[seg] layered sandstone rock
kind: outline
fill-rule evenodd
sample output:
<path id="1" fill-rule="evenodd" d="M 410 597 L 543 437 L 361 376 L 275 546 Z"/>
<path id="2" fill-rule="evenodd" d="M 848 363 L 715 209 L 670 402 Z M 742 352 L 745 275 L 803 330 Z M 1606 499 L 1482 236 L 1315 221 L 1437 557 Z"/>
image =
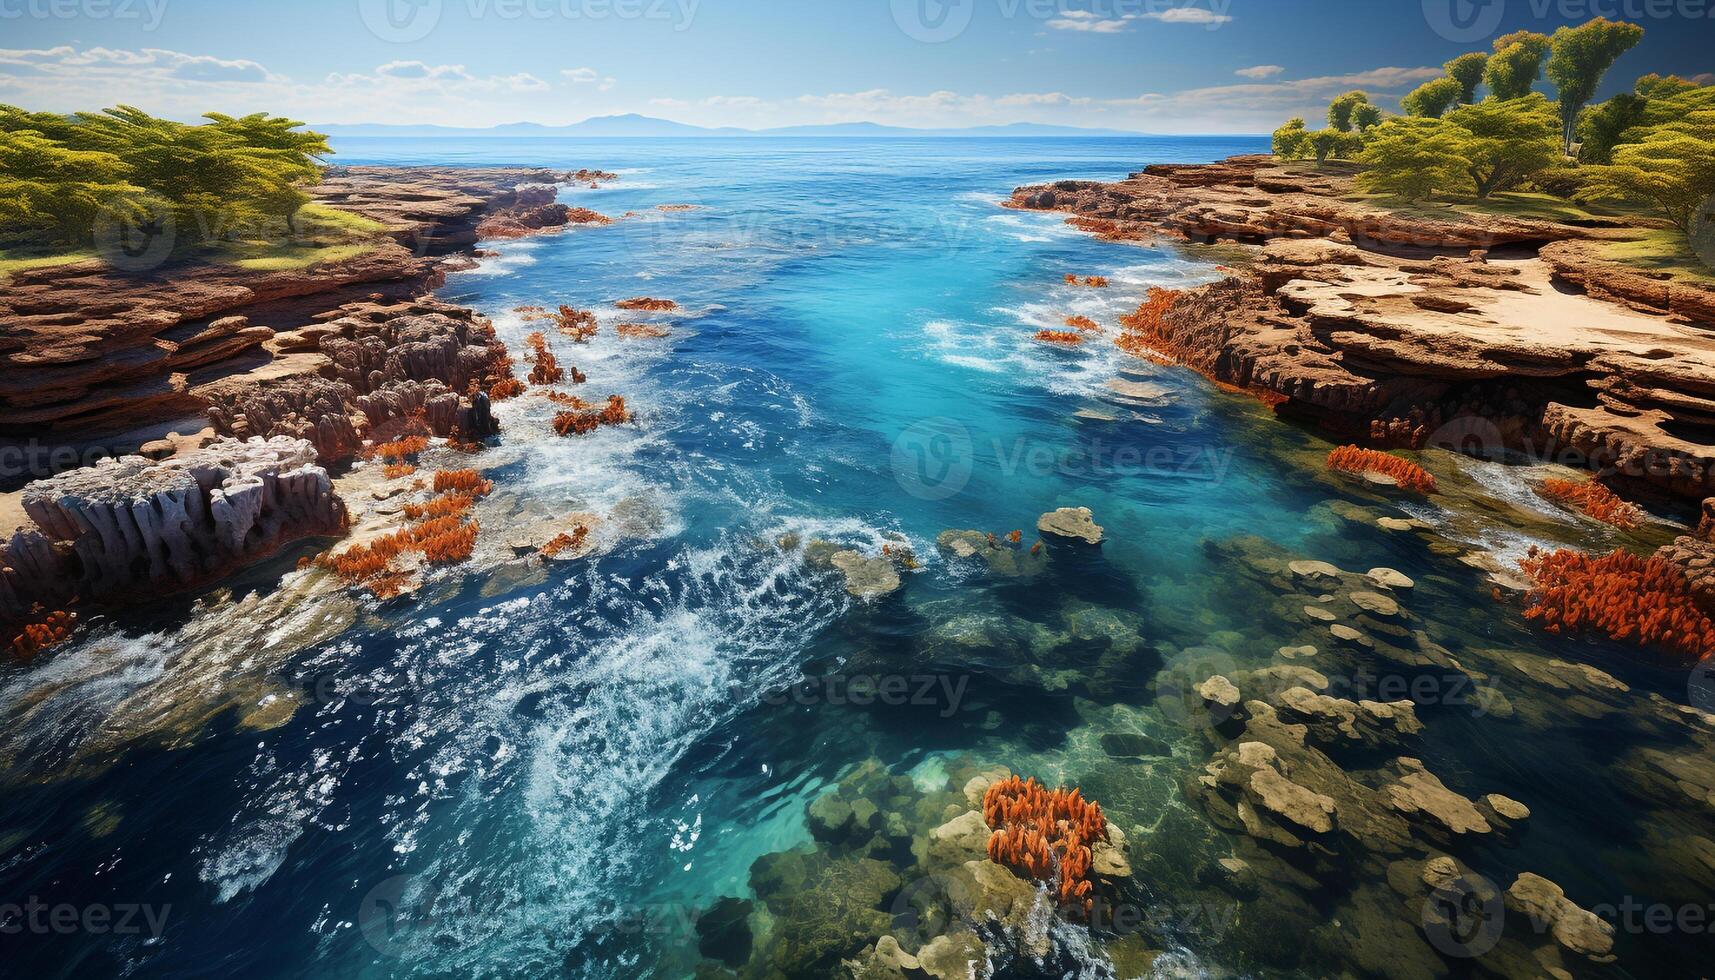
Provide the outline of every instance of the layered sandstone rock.
<path id="1" fill-rule="evenodd" d="M 1528 448 L 1617 473 L 1698 500 L 1715 492 L 1715 355 L 1703 332 L 1715 324 L 1715 289 L 1604 263 L 1584 239 L 1630 232 L 1486 215 L 1434 218 L 1388 211 L 1354 198 L 1349 167 L 1303 174 L 1254 155 L 1208 165 L 1154 166 L 1119 183 L 1064 182 L 1016 190 L 1012 206 L 1071 212 L 1073 222 L 1114 240 L 1174 238 L 1258 243 L 1251 270 L 1185 293 L 1160 323 L 1161 344 L 1189 366 L 1220 381 L 1284 396 L 1280 411 L 1313 419 L 1345 437 L 1413 447 L 1432 442 L 1469 448 Z M 1487 248 L 1520 245 L 1510 258 L 1490 257 Z"/>
<path id="2" fill-rule="evenodd" d="M 184 262 L 144 272 L 123 272 L 96 260 L 12 274 L 0 294 L 0 435 L 69 439 L 122 431 L 199 412 L 207 405 L 196 389 L 210 382 L 250 372 L 263 382 L 277 374 L 275 362 L 284 354 L 318 350 L 301 325 L 378 287 L 406 297 L 434 285 L 441 273 L 439 256 L 472 247 L 487 226 L 508 229 L 509 236 L 563 226 L 573 220 L 572 210 L 553 202 L 554 188 L 570 175 L 537 168 L 330 168 L 323 183 L 310 191 L 318 204 L 339 208 L 381 223 L 385 230 L 360 252 L 296 269 L 265 272 L 222 263 Z"/>
<path id="3" fill-rule="evenodd" d="M 70 593 L 97 599 L 131 598 L 185 589 L 264 555 L 295 538 L 341 531 L 346 513 L 326 471 L 314 464 L 315 449 L 304 440 L 281 437 L 243 441 L 226 439 L 161 462 L 136 456 L 110 459 L 28 485 L 22 503 L 36 527 L 18 531 L 0 554 L 0 618 L 20 619 L 34 602 L 60 602 Z"/>

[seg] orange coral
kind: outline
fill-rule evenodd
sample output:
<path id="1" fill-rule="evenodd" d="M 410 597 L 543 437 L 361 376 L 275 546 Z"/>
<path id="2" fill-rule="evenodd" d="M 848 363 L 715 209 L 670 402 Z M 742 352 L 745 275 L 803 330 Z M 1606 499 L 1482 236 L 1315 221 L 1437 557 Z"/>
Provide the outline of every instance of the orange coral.
<path id="1" fill-rule="evenodd" d="M 1017 545 L 1021 543 L 1023 534 L 1022 530 L 1015 530 L 1006 535 L 1007 540 L 1012 544 Z"/>
<path id="2" fill-rule="evenodd" d="M 375 446 L 372 451 L 373 455 L 387 462 L 397 462 L 420 453 L 428 448 L 429 443 L 427 438 L 422 436 L 406 436 Z"/>
<path id="3" fill-rule="evenodd" d="M 1435 477 L 1416 464 L 1385 452 L 1349 445 L 1332 450 L 1327 459 L 1327 466 L 1333 470 L 1355 474 L 1374 472 L 1394 479 L 1402 488 L 1423 494 L 1434 494 L 1437 489 Z"/>
<path id="4" fill-rule="evenodd" d="M 403 512 L 407 520 L 415 521 L 431 518 L 462 515 L 474 505 L 476 498 L 470 493 L 454 491 L 437 495 L 424 504 L 406 503 Z"/>
<path id="5" fill-rule="evenodd" d="M 633 311 L 640 311 L 661 312 L 675 310 L 679 307 L 674 300 L 646 297 L 637 297 L 619 301 L 614 304 L 618 309 Z"/>
<path id="6" fill-rule="evenodd" d="M 577 410 L 559 413 L 552 422 L 556 432 L 562 436 L 586 434 L 600 426 L 621 424 L 630 420 L 630 415 L 621 396 L 614 395 L 609 397 L 607 405 L 599 410 Z"/>
<path id="7" fill-rule="evenodd" d="M 629 338 L 649 338 L 653 339 L 664 338 L 670 334 L 667 327 L 659 324 L 641 323 L 622 323 L 616 326 L 616 331 L 619 336 Z"/>
<path id="8" fill-rule="evenodd" d="M 1607 487 L 1593 480 L 1584 482 L 1550 478 L 1544 480 L 1539 490 L 1542 496 L 1568 506 L 1575 507 L 1591 517 L 1625 530 L 1633 530 L 1641 524 L 1645 515 L 1640 508 L 1623 500 Z"/>
<path id="9" fill-rule="evenodd" d="M 529 334 L 525 341 L 532 351 L 533 368 L 529 376 L 530 383 L 537 385 L 545 385 L 557 383 L 564 378 L 565 372 L 558 364 L 553 352 L 547 348 L 545 336 L 540 331 Z"/>
<path id="10" fill-rule="evenodd" d="M 1066 317 L 1065 324 L 1080 331 L 1100 333 L 1103 329 L 1094 321 L 1087 317 L 1079 315 Z"/>
<path id="11" fill-rule="evenodd" d="M 40 651 L 64 642 L 70 638 L 76 622 L 76 614 L 65 610 L 43 611 L 43 607 L 38 604 L 31 609 L 35 621 L 24 625 L 21 632 L 12 639 L 10 646 L 15 654 L 25 657 L 33 656 Z"/>
<path id="12" fill-rule="evenodd" d="M 1073 331 L 1060 331 L 1043 329 L 1037 332 L 1034 337 L 1037 341 L 1062 346 L 1079 346 L 1084 340 L 1080 333 Z"/>
<path id="13" fill-rule="evenodd" d="M 490 386 L 487 393 L 491 401 L 503 401 L 523 394 L 526 389 L 525 384 L 516 378 L 508 376 Z"/>
<path id="14" fill-rule="evenodd" d="M 1120 317 L 1121 333 L 1115 340 L 1116 345 L 1132 355 L 1147 358 L 1153 353 L 1184 361 L 1186 352 L 1181 350 L 1179 345 L 1166 336 L 1162 329 L 1163 319 L 1183 294 L 1179 291 L 1153 287 L 1148 290 L 1146 299 L 1133 313 Z"/>
<path id="15" fill-rule="evenodd" d="M 401 463 L 390 463 L 383 466 L 383 474 L 386 479 L 397 479 L 412 475 L 417 471 L 416 465 Z"/>
<path id="16" fill-rule="evenodd" d="M 437 494 L 455 491 L 479 497 L 486 496 L 493 488 L 493 482 L 483 478 L 475 470 L 463 469 L 464 470 L 437 471 L 433 478 L 433 489 Z"/>
<path id="17" fill-rule="evenodd" d="M 1520 564 L 1533 585 L 1526 597 L 1525 617 L 1538 622 L 1550 633 L 1597 631 L 1617 641 L 1655 647 L 1689 662 L 1699 660 L 1715 651 L 1715 623 L 1698 608 L 1684 574 L 1676 565 L 1656 556 L 1645 558 L 1619 549 L 1598 558 L 1567 549 L 1541 553 L 1535 546 Z"/>
<path id="18" fill-rule="evenodd" d="M 1064 278 L 1065 283 L 1069 285 L 1080 285 L 1098 288 L 1106 288 L 1109 284 L 1108 278 L 1101 276 L 1091 276 L 1080 279 L 1077 275 L 1067 274 Z"/>
<path id="19" fill-rule="evenodd" d="M 576 550 L 582 547 L 588 537 L 589 529 L 583 525 L 576 525 L 570 533 L 560 533 L 541 547 L 540 553 L 543 558 L 551 558 L 567 550 Z"/>
<path id="20" fill-rule="evenodd" d="M 1033 777 L 1027 780 L 1011 775 L 990 785 L 983 798 L 983 818 L 992 831 L 987 847 L 989 858 L 1034 880 L 1051 883 L 1061 904 L 1090 913 L 1093 887 L 1088 877 L 1092 862 L 1091 843 L 1107 839 L 1106 820 L 1098 803 L 1084 800 L 1079 790 L 1047 789 Z"/>
<path id="21" fill-rule="evenodd" d="M 560 331 L 577 343 L 584 343 L 598 334 L 598 322 L 593 312 L 574 308 L 562 304 L 554 318 Z"/>

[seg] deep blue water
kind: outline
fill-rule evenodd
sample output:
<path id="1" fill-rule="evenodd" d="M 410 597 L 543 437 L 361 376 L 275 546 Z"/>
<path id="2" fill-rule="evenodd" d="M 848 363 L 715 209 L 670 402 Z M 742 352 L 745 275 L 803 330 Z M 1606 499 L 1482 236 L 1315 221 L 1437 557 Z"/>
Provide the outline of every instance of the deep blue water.
<path id="1" fill-rule="evenodd" d="M 31 975 L 245 976 L 683 976 L 696 965 L 693 910 L 747 891 L 754 859 L 807 840 L 804 803 L 868 757 L 929 785 L 960 752 L 1056 780 L 1096 779 L 1136 825 L 1187 819 L 1170 771 L 1124 785 L 1089 767 L 1090 703 L 1144 705 L 1150 674 L 1139 669 L 1098 694 L 1067 683 L 1021 683 L 1012 663 L 954 660 L 924 639 L 971 615 L 1020 631 L 1061 627 L 1081 610 L 1120 610 L 1163 655 L 1237 638 L 1271 647 L 1264 608 L 1210 556 L 1203 542 L 1249 534 L 1358 569 L 1388 564 L 1420 577 L 1467 642 L 1537 644 L 1521 626 L 1470 613 L 1469 571 L 1386 534 L 1333 522 L 1324 506 L 1339 494 L 1279 454 L 1326 446 L 1190 374 L 1126 358 L 1104 341 L 1060 351 L 1030 336 L 1080 313 L 1110 326 L 1153 286 L 1185 286 L 1217 277 L 1214 257 L 1098 242 L 1052 216 L 998 208 L 1015 185 L 1061 178 L 1116 179 L 1149 163 L 1202 161 L 1266 148 L 1262 138 L 1094 140 L 342 141 L 336 163 L 526 164 L 616 170 L 621 180 L 562 198 L 624 220 L 497 244 L 478 270 L 452 275 L 439 297 L 484 311 L 516 351 L 532 328 L 514 308 L 566 304 L 596 310 L 604 331 L 586 347 L 555 338 L 562 359 L 588 374 L 585 397 L 624 394 L 638 423 L 565 440 L 546 429 L 553 407 L 530 397 L 502 404 L 502 440 L 482 461 L 520 511 L 607 514 L 605 554 L 531 577 L 449 575 L 420 602 L 367 607 L 350 629 L 273 660 L 267 640 L 222 646 L 220 617 L 267 618 L 271 611 L 97 623 L 94 639 L 2 687 L 13 761 L 41 772 L 172 722 L 144 693 L 168 678 L 203 693 L 255 682 L 253 704 L 282 688 L 316 692 L 285 725 L 254 731 L 230 711 L 173 738 L 112 751 L 67 782 L 21 785 L 0 806 L 0 879 L 7 895 L 171 906 L 163 936 L 41 936 L 24 948 Z M 1565 776 L 1602 749 L 1568 742 L 1551 768 L 1521 772 L 1512 751 L 1520 736 L 1454 716 L 1423 752 L 1450 783 L 1475 794 L 1505 784 L 1544 815 L 1533 836 L 1495 861 L 1540 869 L 1582 896 L 1615 894 L 1615 880 L 1562 853 L 1570 842 L 1603 842 L 1615 829 Z M 1060 506 L 1089 506 L 1108 536 L 1101 555 L 1026 584 L 986 581 L 936 552 L 941 530 L 1032 531 L 1037 515 Z M 851 602 L 838 579 L 775 547 L 783 534 L 871 551 L 908 545 L 923 563 L 893 602 Z M 907 707 L 779 697 L 780 684 L 841 671 L 934 676 L 960 688 Z M 616 299 L 668 296 L 683 306 L 666 341 L 618 338 Z M 1165 389 L 1151 405 L 1116 404 L 1103 386 L 1120 371 Z M 1186 934 L 1185 961 L 1217 968 L 1229 951 Z M 1066 274 L 1108 276 L 1109 289 L 1066 286 Z M 1172 719 L 1138 722 L 1172 740 Z M 216 650 L 219 668 L 186 666 Z"/>

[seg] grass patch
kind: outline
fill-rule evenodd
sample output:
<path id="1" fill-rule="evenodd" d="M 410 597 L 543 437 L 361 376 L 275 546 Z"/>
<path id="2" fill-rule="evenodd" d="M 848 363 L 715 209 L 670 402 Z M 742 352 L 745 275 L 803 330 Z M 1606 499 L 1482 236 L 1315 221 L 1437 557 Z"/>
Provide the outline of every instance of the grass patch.
<path id="1" fill-rule="evenodd" d="M 317 246 L 285 245 L 262 249 L 260 254 L 247 254 L 241 258 L 235 257 L 232 250 L 214 261 L 251 271 L 274 272 L 301 270 L 316 264 L 351 258 L 375 248 L 370 244 L 357 243 Z"/>
<path id="2" fill-rule="evenodd" d="M 1603 258 L 1636 268 L 1668 274 L 1706 284 L 1715 283 L 1715 272 L 1696 255 L 1683 235 L 1676 229 L 1650 231 L 1643 237 L 1633 240 L 1599 243 L 1597 249 Z"/>
<path id="3" fill-rule="evenodd" d="M 1495 193 L 1483 201 L 1471 196 L 1410 202 L 1378 195 L 1355 195 L 1352 200 L 1384 207 L 1401 214 L 1429 219 L 1456 220 L 1472 216 L 1496 216 L 1548 221 L 1578 225 L 1621 223 L 1641 219 L 1654 219 L 1646 210 L 1621 206 L 1595 205 L 1571 201 L 1544 193 L 1516 191 Z"/>
<path id="4" fill-rule="evenodd" d="M 25 246 L 13 248 L 0 249 L 0 278 L 8 278 L 14 274 L 47 267 L 69 264 L 95 258 L 97 253 L 90 249 L 55 251 Z"/>

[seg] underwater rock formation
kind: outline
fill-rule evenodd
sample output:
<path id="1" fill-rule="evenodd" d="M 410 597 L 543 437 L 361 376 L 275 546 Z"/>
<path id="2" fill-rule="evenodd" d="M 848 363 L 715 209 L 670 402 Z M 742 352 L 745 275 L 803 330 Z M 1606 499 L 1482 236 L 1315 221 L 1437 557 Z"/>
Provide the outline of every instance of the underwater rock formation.
<path id="1" fill-rule="evenodd" d="M 1102 542 L 1104 529 L 1094 522 L 1091 510 L 1086 507 L 1062 508 L 1041 515 L 1037 523 L 1037 530 L 1043 534 L 1065 539 L 1079 541 L 1089 545 L 1098 545 Z"/>

